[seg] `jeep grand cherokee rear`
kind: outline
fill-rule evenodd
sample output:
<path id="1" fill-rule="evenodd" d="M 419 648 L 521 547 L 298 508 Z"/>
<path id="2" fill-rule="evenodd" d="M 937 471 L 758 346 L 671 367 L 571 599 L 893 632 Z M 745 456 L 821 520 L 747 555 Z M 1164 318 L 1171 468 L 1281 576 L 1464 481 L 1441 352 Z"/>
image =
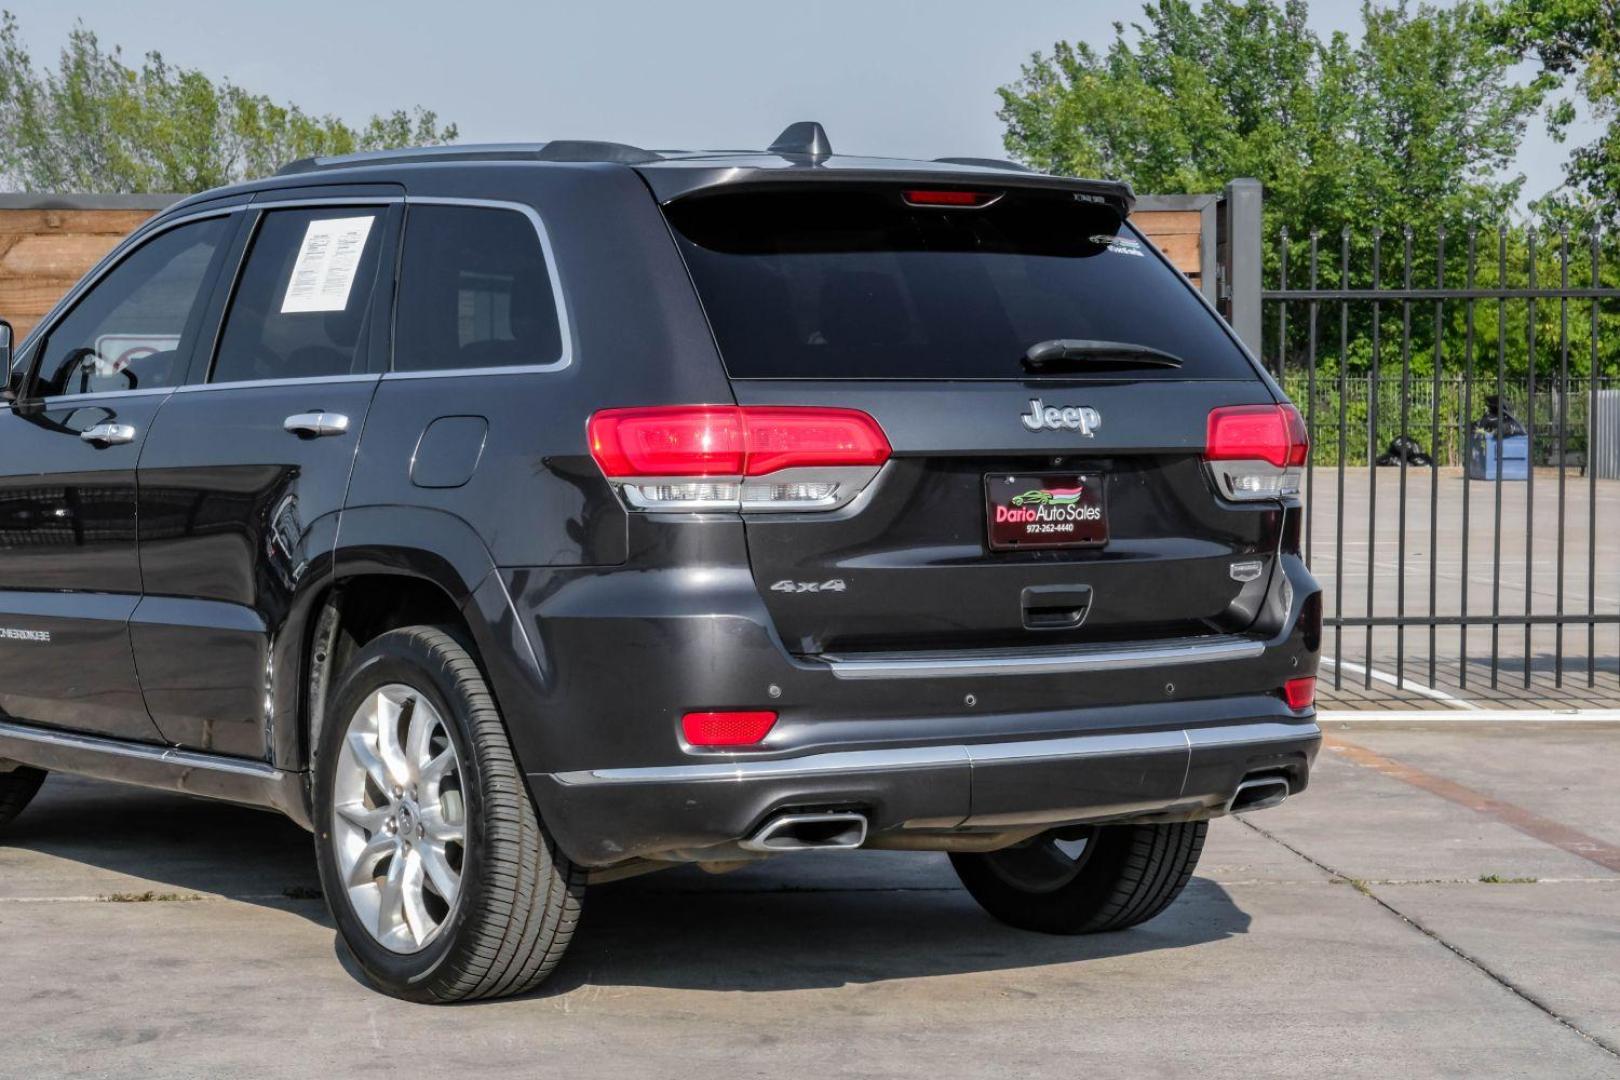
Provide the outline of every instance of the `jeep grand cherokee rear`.
<path id="1" fill-rule="evenodd" d="M 1311 711 L 1319 632 L 1318 588 L 1298 557 L 1298 482 L 1307 447 L 1299 417 L 1182 277 L 1123 219 L 1124 201 L 1043 177 L 768 173 L 722 178 L 645 166 L 712 330 L 733 401 L 638 404 L 633 386 L 589 421 L 592 456 L 631 514 L 632 569 L 575 583 L 566 601 L 536 596 L 526 620 L 547 627 L 557 667 L 612 657 L 588 698 L 613 724 L 614 748 L 581 767 L 531 777 L 549 820 L 581 859 L 723 861 L 779 851 L 885 848 L 948 851 L 967 888 L 995 915 L 1015 925 L 1063 933 L 1116 929 L 1153 917 L 1191 875 L 1210 816 L 1274 804 L 1302 789 L 1320 738 Z"/>

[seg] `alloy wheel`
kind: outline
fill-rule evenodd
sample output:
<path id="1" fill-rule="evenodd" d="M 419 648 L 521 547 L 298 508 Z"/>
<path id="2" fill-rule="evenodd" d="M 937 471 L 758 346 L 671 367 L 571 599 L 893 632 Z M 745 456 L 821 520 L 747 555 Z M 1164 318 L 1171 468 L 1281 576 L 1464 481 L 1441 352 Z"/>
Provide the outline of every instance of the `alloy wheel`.
<path id="1" fill-rule="evenodd" d="M 467 841 L 462 765 L 444 718 L 421 693 L 404 684 L 389 684 L 369 695 L 351 718 L 339 753 L 334 780 L 332 832 L 337 865 L 356 917 L 382 946 L 398 954 L 417 953 L 429 945 L 453 916 L 460 893 Z"/>

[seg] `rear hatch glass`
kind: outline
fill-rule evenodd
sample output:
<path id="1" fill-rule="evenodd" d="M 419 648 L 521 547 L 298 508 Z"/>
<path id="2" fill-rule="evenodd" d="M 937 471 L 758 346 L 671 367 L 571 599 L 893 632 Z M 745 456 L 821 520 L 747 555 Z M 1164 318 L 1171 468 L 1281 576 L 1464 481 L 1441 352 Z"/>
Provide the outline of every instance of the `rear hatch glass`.
<path id="1" fill-rule="evenodd" d="M 1032 344 L 1055 339 L 1131 342 L 1180 358 L 1180 369 L 1130 367 L 1133 378 L 1251 379 L 1255 372 L 1229 336 L 1169 265 L 1108 206 L 1077 200 L 1070 192 L 994 191 L 992 204 L 978 209 L 910 205 L 901 188 L 862 189 L 824 183 L 821 190 L 739 192 L 680 200 L 667 208 L 731 377 L 741 379 L 1025 379 L 1021 361 Z M 1065 365 L 1062 378 L 1118 377 L 1120 367 L 1092 361 L 1081 370 Z"/>

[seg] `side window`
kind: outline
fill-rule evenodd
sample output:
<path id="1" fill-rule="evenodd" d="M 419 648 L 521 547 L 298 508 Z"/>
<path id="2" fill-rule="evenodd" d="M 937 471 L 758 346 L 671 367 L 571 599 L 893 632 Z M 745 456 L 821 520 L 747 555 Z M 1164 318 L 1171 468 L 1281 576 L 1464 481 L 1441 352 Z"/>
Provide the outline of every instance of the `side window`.
<path id="1" fill-rule="evenodd" d="M 227 314 L 210 382 L 306 378 L 353 373 L 364 368 L 362 347 L 376 277 L 385 219 L 381 209 L 324 208 L 269 211 L 261 218 Z"/>
<path id="2" fill-rule="evenodd" d="M 397 306 L 393 369 L 400 371 L 446 370 L 555 363 L 562 356 L 561 332 L 551 279 L 536 230 L 525 214 L 500 208 L 418 204 L 410 207 L 406 224 Z"/>
<path id="3" fill-rule="evenodd" d="M 96 283 L 50 331 L 44 342 L 34 393 L 39 396 L 97 393 L 175 386 L 183 379 L 185 362 L 192 344 L 185 336 L 192 313 L 201 301 L 214 256 L 227 235 L 227 217 L 200 220 L 167 230 L 136 249 Z"/>

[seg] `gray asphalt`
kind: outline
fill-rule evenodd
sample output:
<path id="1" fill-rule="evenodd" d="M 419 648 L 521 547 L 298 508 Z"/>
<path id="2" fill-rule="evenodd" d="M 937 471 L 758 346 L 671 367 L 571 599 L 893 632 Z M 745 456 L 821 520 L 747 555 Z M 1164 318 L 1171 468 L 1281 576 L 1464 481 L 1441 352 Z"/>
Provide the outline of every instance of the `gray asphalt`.
<path id="1" fill-rule="evenodd" d="M 980 914 L 939 856 L 890 853 L 793 857 L 718 878 L 685 868 L 593 890 L 580 936 L 554 981 L 528 999 L 443 1008 L 403 1004 L 366 990 L 346 965 L 316 887 L 307 835 L 268 814 L 58 777 L 0 841 L 0 1077 L 46 1076 L 871 1076 L 1620 1077 L 1620 792 L 1594 763 L 1620 760 L 1620 727 L 1338 730 L 1309 792 L 1274 811 L 1215 822 L 1197 878 L 1168 914 L 1135 931 L 1079 940 L 1007 930 Z"/>

